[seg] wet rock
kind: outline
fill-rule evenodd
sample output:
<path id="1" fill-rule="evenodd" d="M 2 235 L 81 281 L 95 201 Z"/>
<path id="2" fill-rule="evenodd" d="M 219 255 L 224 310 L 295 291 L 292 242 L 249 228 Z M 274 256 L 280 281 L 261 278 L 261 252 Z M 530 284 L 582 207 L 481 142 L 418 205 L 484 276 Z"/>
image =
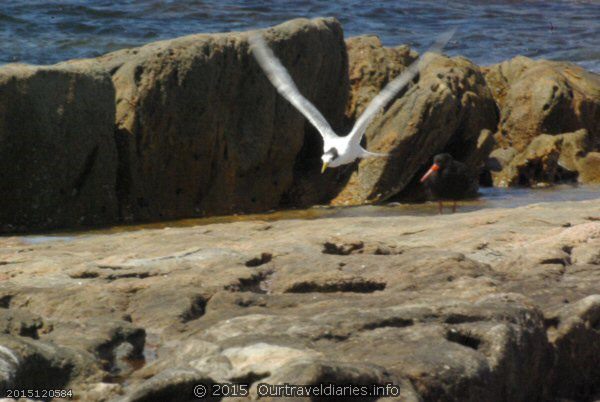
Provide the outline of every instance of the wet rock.
<path id="1" fill-rule="evenodd" d="M 152 219 L 265 210 L 278 206 L 283 195 L 291 188 L 295 176 L 303 172 L 297 165 L 303 147 L 314 153 L 320 146 L 318 136 L 299 112 L 277 93 L 251 55 L 248 46 L 248 33 L 193 35 L 108 54 L 98 59 L 111 74 L 116 90 L 116 137 L 120 162 L 117 187 L 124 219 Z M 289 71 L 301 92 L 333 123 L 342 119 L 347 90 L 346 56 L 341 25 L 334 19 L 297 19 L 264 31 L 266 40 Z M 315 170 L 321 166 L 315 161 Z"/>
<path id="2" fill-rule="evenodd" d="M 115 187 L 117 164 L 116 150 L 113 138 L 114 112 L 114 90 L 109 76 L 94 62 L 65 62 L 52 66 L 36 66 L 9 64 L 0 68 L 0 131 L 2 139 L 0 150 L 0 190 L 4 196 L 0 199 L 0 230 L 9 231 L 96 224 L 115 221 L 117 213 L 117 203 Z"/>
<path id="3" fill-rule="evenodd" d="M 501 115 L 498 139 L 502 147 L 511 146 L 522 152 L 538 134 L 557 134 L 571 132 L 586 128 L 597 147 L 600 139 L 600 76 L 569 63 L 542 60 L 536 61 L 520 56 L 515 58 L 483 69 L 487 81 L 499 106 Z"/>
<path id="4" fill-rule="evenodd" d="M 523 152 L 515 155 L 501 172 L 492 174 L 495 186 L 531 186 L 543 183 L 549 184 L 557 182 L 578 180 L 584 183 L 594 182 L 590 173 L 591 169 L 586 170 L 587 164 L 585 160 L 593 145 L 593 141 L 587 130 L 580 130 L 576 132 L 557 135 L 551 135 L 543 134 L 535 137 Z M 580 170 L 585 171 L 583 175 L 578 174 Z"/>
<path id="5" fill-rule="evenodd" d="M 377 152 L 391 153 L 389 157 L 361 160 L 342 190 L 331 202 L 335 205 L 350 205 L 384 200 L 402 191 L 419 172 L 424 169 L 434 155 L 443 151 L 451 153 L 456 159 L 472 163 L 473 170 L 478 170 L 481 163 L 489 149 L 487 137 L 479 137 L 485 129 L 494 130 L 497 124 L 496 107 L 479 68 L 464 58 L 449 58 L 437 55 L 426 55 L 430 61 L 421 73 L 418 82 L 410 87 L 378 117 L 374 121 L 366 133 L 366 142 L 368 149 Z M 372 52 L 349 53 L 350 71 L 370 62 Z M 357 82 L 367 84 L 368 94 L 375 94 L 374 88 L 385 81 L 364 79 Z M 377 70 L 383 68 L 387 75 L 387 63 L 382 63 L 383 67 L 371 68 Z M 358 69 L 368 74 L 370 69 Z M 368 46 L 374 46 L 368 37 Z M 380 50 L 380 59 L 386 53 Z M 360 93 L 359 89 L 353 88 L 354 93 Z M 368 99 L 364 96 L 364 104 Z"/>

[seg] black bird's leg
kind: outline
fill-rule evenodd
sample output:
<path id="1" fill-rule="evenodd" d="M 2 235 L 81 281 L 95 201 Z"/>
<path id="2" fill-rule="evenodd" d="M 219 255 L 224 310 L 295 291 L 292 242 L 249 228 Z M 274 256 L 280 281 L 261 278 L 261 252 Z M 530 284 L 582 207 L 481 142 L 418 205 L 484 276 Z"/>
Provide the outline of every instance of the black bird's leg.
<path id="1" fill-rule="evenodd" d="M 443 203 L 442 201 L 438 201 L 438 208 L 439 214 L 443 214 Z"/>
<path id="2" fill-rule="evenodd" d="M 455 213 L 456 211 L 457 201 L 455 200 L 453 201 L 453 205 L 452 212 Z"/>

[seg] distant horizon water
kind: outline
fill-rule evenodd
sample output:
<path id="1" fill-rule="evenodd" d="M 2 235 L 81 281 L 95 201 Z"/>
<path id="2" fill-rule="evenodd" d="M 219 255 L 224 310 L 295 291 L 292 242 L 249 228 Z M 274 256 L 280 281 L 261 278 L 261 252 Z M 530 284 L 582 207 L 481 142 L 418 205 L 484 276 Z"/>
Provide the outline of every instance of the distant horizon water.
<path id="1" fill-rule="evenodd" d="M 94 57 L 119 49 L 138 46 L 155 41 L 197 33 L 240 31 L 268 27 L 294 18 L 335 17 L 343 24 L 346 38 L 364 34 L 377 34 L 386 46 L 407 44 L 419 51 L 425 48 L 436 35 L 452 27 L 459 29 L 445 52 L 450 55 L 462 55 L 481 65 L 489 65 L 520 55 L 531 57 L 574 62 L 589 70 L 600 73 L 600 0 L 558 0 L 550 2 L 541 0 L 466 0 L 448 1 L 420 0 L 401 1 L 381 0 L 375 4 L 354 0 L 334 2 L 318 0 L 292 1 L 227 0 L 219 1 L 189 0 L 124 0 L 117 3 L 110 0 L 21 0 L 0 3 L 0 63 L 19 62 L 38 64 L 50 64 L 74 58 Z"/>

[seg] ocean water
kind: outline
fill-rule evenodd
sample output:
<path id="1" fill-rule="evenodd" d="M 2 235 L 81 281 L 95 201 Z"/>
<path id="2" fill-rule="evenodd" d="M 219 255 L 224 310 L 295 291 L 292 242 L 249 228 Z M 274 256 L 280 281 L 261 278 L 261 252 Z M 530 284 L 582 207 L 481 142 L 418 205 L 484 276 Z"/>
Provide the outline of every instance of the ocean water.
<path id="1" fill-rule="evenodd" d="M 115 50 L 193 33 L 235 31 L 266 27 L 297 17 L 334 16 L 342 22 L 346 37 L 363 34 L 378 34 L 386 46 L 409 44 L 418 50 L 427 47 L 436 35 L 453 26 L 459 30 L 445 52 L 451 55 L 463 55 L 482 65 L 498 62 L 518 55 L 575 62 L 592 71 L 600 72 L 600 0 L 504 0 L 458 0 L 454 1 L 412 0 L 404 1 L 382 0 L 372 2 L 353 0 L 330 1 L 326 0 L 212 0 L 0 0 L 0 63 L 17 62 L 48 64 L 73 58 L 93 57 Z"/>
<path id="2" fill-rule="evenodd" d="M 354 206 L 347 207 L 315 206 L 307 209 L 277 210 L 254 214 L 238 214 L 234 215 L 184 219 L 173 221 L 163 221 L 148 223 L 122 225 L 86 230 L 65 230 L 52 233 L 21 236 L 21 241 L 31 245 L 53 242 L 70 242 L 81 236 L 109 234 L 150 229 L 162 229 L 172 227 L 188 227 L 222 223 L 254 221 L 274 221 L 295 219 L 308 220 L 328 218 L 369 217 L 389 217 L 406 215 L 413 216 L 429 216 L 433 217 L 438 215 L 438 207 L 436 202 L 431 202 L 414 204 L 392 202 L 387 204 Z M 458 201 L 457 213 L 469 212 L 494 208 L 513 208 L 542 203 L 558 203 L 576 201 L 596 200 L 600 198 L 600 185 L 580 185 L 562 184 L 539 189 L 523 188 L 480 188 L 479 199 Z M 590 208 L 590 220 L 600 219 L 599 212 Z M 451 213 L 451 203 L 445 202 L 445 213 Z"/>

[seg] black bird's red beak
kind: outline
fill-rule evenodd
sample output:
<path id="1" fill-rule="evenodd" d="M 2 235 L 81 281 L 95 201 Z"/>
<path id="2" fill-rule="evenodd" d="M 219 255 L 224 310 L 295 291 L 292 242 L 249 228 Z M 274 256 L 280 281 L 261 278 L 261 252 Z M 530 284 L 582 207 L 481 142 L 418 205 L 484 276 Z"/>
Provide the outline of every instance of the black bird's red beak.
<path id="1" fill-rule="evenodd" d="M 430 175 L 439 170 L 440 169 L 439 165 L 438 165 L 434 163 L 428 171 L 424 174 L 420 180 L 421 183 L 428 179 Z"/>

